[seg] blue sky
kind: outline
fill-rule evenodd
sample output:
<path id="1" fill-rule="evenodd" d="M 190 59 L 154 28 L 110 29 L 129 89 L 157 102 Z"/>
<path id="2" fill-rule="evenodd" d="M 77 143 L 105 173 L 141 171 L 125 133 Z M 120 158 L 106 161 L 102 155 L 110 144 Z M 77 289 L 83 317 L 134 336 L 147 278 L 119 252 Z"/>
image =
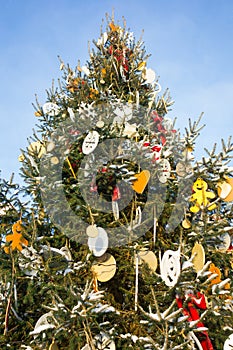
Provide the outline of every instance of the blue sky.
<path id="1" fill-rule="evenodd" d="M 77 0 L 0 0 L 1 9 L 0 14 L 0 75 L 1 79 L 0 90 L 0 161 L 1 177 L 8 178 L 14 171 L 17 181 L 20 164 L 17 159 L 21 149 L 27 146 L 27 140 L 37 122 L 32 105 L 36 93 L 42 105 L 46 99 L 46 89 L 51 88 L 52 78 L 56 80 L 61 77 L 57 55 L 61 56 L 65 62 L 74 67 L 79 58 L 84 65 L 88 57 L 88 42 L 98 38 L 101 24 L 106 12 L 111 13 L 115 8 L 115 18 L 121 20 L 122 16 L 126 17 L 127 24 L 139 40 L 142 30 L 146 49 L 151 55 L 148 66 L 154 69 L 160 77 L 160 83 L 164 91 L 168 87 L 175 102 L 173 109 L 168 116 L 178 118 L 177 125 L 182 131 L 188 123 L 188 117 L 195 121 L 202 111 L 204 112 L 203 122 L 206 126 L 197 142 L 197 152 L 199 157 L 205 154 L 202 150 L 205 146 L 210 149 L 215 141 L 220 143 L 221 138 L 227 139 L 233 132 L 232 124 L 233 82 L 233 47 L 232 43 L 233 33 L 233 0 L 198 0 L 194 1 L 168 0 L 159 1 L 155 0 L 120 0 L 116 1 L 100 0 L 81 1 Z"/>

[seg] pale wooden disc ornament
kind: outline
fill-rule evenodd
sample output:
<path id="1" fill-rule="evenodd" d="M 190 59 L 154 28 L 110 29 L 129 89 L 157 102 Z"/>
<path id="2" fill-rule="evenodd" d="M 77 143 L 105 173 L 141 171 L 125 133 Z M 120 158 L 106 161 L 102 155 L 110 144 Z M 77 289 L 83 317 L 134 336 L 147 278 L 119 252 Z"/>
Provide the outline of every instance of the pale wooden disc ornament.
<path id="1" fill-rule="evenodd" d="M 105 124 L 104 125 L 104 121 L 100 120 L 96 123 L 96 127 L 101 128 L 103 128 Z"/>
<path id="2" fill-rule="evenodd" d="M 143 264 L 141 263 L 146 263 L 150 269 L 151 270 L 154 272 L 156 271 L 158 264 L 157 258 L 153 251 L 148 250 L 144 250 L 142 249 L 137 253 L 139 258 L 139 265 Z"/>
<path id="3" fill-rule="evenodd" d="M 188 229 L 192 227 L 190 226 L 192 226 L 190 221 L 186 218 L 182 221 L 182 224 L 183 228 Z"/>
<path id="4" fill-rule="evenodd" d="M 205 253 L 204 249 L 202 245 L 196 242 L 192 250 L 192 254 L 191 255 L 193 258 L 192 262 L 196 271 L 197 272 L 201 271 L 204 266 L 205 262 Z"/>
<path id="5" fill-rule="evenodd" d="M 49 142 L 48 143 L 46 147 L 47 152 L 51 152 L 55 147 L 55 143 L 51 141 Z"/>
<path id="6" fill-rule="evenodd" d="M 116 262 L 114 257 L 110 254 L 107 253 L 103 256 L 106 256 L 106 260 L 102 261 L 99 261 L 93 264 L 92 269 L 92 270 L 96 277 L 99 282 L 106 282 L 110 280 L 115 275 L 116 271 Z"/>
<path id="7" fill-rule="evenodd" d="M 98 230 L 96 225 L 95 224 L 93 225 L 89 225 L 86 229 L 86 234 L 90 237 L 94 238 L 98 236 Z"/>
<path id="8" fill-rule="evenodd" d="M 59 163 L 59 159 L 55 156 L 51 157 L 51 160 L 50 160 L 52 164 L 56 165 L 57 164 Z"/>

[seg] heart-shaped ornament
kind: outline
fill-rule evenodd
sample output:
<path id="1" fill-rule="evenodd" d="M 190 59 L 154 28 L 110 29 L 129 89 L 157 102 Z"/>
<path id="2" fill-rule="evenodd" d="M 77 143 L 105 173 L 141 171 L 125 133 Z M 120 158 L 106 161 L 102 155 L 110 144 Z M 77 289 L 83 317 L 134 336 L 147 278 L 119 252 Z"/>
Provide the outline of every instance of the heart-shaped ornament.
<path id="1" fill-rule="evenodd" d="M 144 170 L 139 173 L 140 174 L 135 174 L 134 176 L 136 179 L 133 184 L 132 187 L 135 192 L 142 194 L 149 181 L 150 177 L 150 172 L 148 170 Z"/>
<path id="2" fill-rule="evenodd" d="M 217 185 L 218 189 L 218 194 L 220 198 L 226 202 L 233 201 L 233 178 L 226 177 L 226 181 L 222 182 L 223 183 L 219 182 Z"/>

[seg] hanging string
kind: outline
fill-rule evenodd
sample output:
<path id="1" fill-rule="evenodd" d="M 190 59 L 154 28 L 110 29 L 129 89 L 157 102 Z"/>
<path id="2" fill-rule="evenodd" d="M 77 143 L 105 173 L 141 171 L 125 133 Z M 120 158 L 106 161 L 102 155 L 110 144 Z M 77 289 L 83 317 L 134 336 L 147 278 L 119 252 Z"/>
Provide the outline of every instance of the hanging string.
<path id="1" fill-rule="evenodd" d="M 156 241 L 156 236 L 157 222 L 156 213 L 156 209 L 154 205 L 153 210 L 154 223 L 153 228 L 153 240 L 154 246 Z"/>
<path id="2" fill-rule="evenodd" d="M 135 272 L 135 311 L 137 311 L 138 305 L 138 276 L 139 270 L 138 272 L 139 259 L 138 254 L 136 251 Z"/>

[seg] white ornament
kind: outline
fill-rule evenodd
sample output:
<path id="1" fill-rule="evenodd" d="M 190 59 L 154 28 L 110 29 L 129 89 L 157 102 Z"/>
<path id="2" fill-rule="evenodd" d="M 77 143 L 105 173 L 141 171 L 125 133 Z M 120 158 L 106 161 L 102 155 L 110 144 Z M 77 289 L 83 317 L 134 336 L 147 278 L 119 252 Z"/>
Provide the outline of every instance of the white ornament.
<path id="1" fill-rule="evenodd" d="M 223 350 L 232 350 L 233 348 L 233 332 L 226 340 L 224 344 Z"/>
<path id="2" fill-rule="evenodd" d="M 52 312 L 51 311 L 47 313 L 46 313 L 40 317 L 36 323 L 33 331 L 28 334 L 32 335 L 36 336 L 35 337 L 40 333 L 52 328 L 55 328 L 55 325 L 51 323 L 50 324 L 50 320 L 53 316 Z"/>
<path id="3" fill-rule="evenodd" d="M 96 131 L 90 131 L 85 138 L 82 145 L 82 152 L 87 155 L 93 152 L 97 146 L 99 141 L 99 133 Z"/>
<path id="4" fill-rule="evenodd" d="M 50 116 L 55 116 L 59 114 L 60 110 L 58 106 L 54 103 L 50 102 L 48 102 L 44 104 L 42 108 L 45 115 L 46 114 Z"/>
<path id="5" fill-rule="evenodd" d="M 99 257 L 103 255 L 106 251 L 108 247 L 108 236 L 106 232 L 103 228 L 99 227 L 97 227 L 98 231 L 98 235 L 95 237 L 89 237 L 88 240 L 88 244 L 89 248 L 92 252 L 94 256 Z"/>
<path id="6" fill-rule="evenodd" d="M 82 66 L 81 68 L 85 75 L 89 76 L 90 72 L 89 68 L 86 66 Z"/>
<path id="7" fill-rule="evenodd" d="M 132 104 L 127 104 L 123 105 L 123 103 L 120 108 L 118 106 L 115 110 L 114 113 L 116 116 L 113 120 L 113 124 L 122 124 L 128 121 L 133 118 Z"/>
<path id="8" fill-rule="evenodd" d="M 172 287 L 177 283 L 180 273 L 180 253 L 179 249 L 178 251 L 167 250 L 164 254 L 162 260 L 160 261 L 160 265 L 161 277 L 167 286 Z"/>
<path id="9" fill-rule="evenodd" d="M 134 122 L 134 124 L 130 124 L 126 122 L 125 125 L 125 127 L 122 135 L 123 137 L 128 136 L 129 138 L 139 136 L 138 132 L 137 131 L 137 126 Z"/>
<path id="10" fill-rule="evenodd" d="M 145 84 L 152 84 L 154 81 L 156 77 L 156 75 L 155 71 L 150 68 L 145 68 L 145 70 L 143 74 L 142 75 L 143 79 L 146 80 L 142 83 Z"/>
<path id="11" fill-rule="evenodd" d="M 170 177 L 171 167 L 169 161 L 166 159 L 161 159 L 160 164 L 159 162 L 158 178 L 161 183 L 166 183 L 169 177 Z"/>
<path id="12" fill-rule="evenodd" d="M 216 245 L 216 249 L 222 252 L 226 252 L 230 246 L 231 242 L 231 236 L 226 232 L 224 233 L 220 236 L 216 237 L 222 242 Z"/>
<path id="13" fill-rule="evenodd" d="M 108 38 L 108 36 L 106 32 L 104 32 L 100 38 L 99 38 L 97 42 L 97 46 L 105 45 L 106 42 Z"/>
<path id="14" fill-rule="evenodd" d="M 112 208 L 114 219 L 117 220 L 119 219 L 119 207 L 117 201 L 112 201 Z"/>
<path id="15" fill-rule="evenodd" d="M 75 115 L 71 107 L 68 107 L 67 110 L 69 114 L 71 120 L 74 121 L 75 117 Z"/>
<path id="16" fill-rule="evenodd" d="M 83 347 L 82 348 L 81 350 L 91 350 L 90 346 L 87 344 Z"/>
<path id="17" fill-rule="evenodd" d="M 106 333 L 102 332 L 100 332 L 100 334 L 96 336 L 95 337 L 95 346 L 97 350 L 115 350 L 116 348 L 115 343 Z"/>

